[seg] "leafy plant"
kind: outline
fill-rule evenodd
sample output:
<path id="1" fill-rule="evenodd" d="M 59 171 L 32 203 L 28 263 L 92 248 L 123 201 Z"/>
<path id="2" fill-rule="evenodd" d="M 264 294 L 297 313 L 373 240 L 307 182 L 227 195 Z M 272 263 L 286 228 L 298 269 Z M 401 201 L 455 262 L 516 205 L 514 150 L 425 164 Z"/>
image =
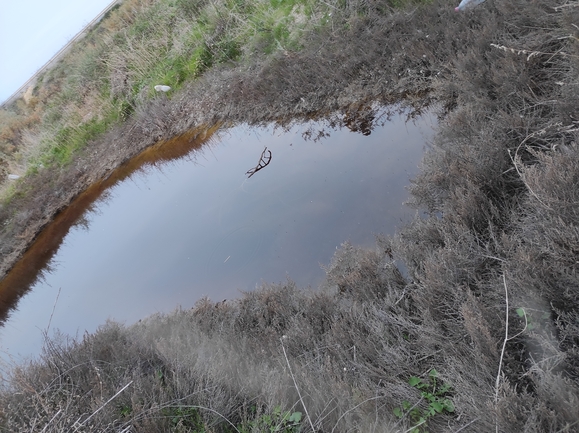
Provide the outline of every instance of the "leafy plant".
<path id="1" fill-rule="evenodd" d="M 414 425 L 410 431 L 412 433 L 426 432 L 427 424 L 429 418 L 438 414 L 454 412 L 454 405 L 449 396 L 451 389 L 450 385 L 438 383 L 438 373 L 435 369 L 431 369 L 428 375 L 428 381 L 415 376 L 410 377 L 408 381 L 409 385 L 421 391 L 421 399 L 413 405 L 407 400 L 403 401 L 401 407 L 396 407 L 393 411 L 394 415 L 401 419 L 407 416 Z M 428 407 L 424 409 L 418 406 L 424 400 L 428 403 Z"/>
<path id="2" fill-rule="evenodd" d="M 122 418 L 123 417 L 128 417 L 132 412 L 132 408 L 130 405 L 126 404 L 119 406 L 119 412 Z"/>
<path id="3" fill-rule="evenodd" d="M 517 334 L 509 338 L 509 340 L 514 338 L 527 330 L 531 330 L 536 329 L 540 327 L 546 323 L 550 318 L 550 313 L 547 311 L 538 310 L 526 309 L 522 307 L 518 307 L 515 311 L 518 317 L 524 320 L 525 324 L 523 329 Z M 540 315 L 537 313 L 541 313 Z"/>
<path id="4" fill-rule="evenodd" d="M 239 433 L 248 433 L 254 431 L 273 433 L 299 433 L 301 430 L 302 413 L 298 411 L 294 412 L 288 411 L 283 411 L 280 406 L 274 408 L 272 413 L 263 414 L 258 418 L 239 427 Z"/>

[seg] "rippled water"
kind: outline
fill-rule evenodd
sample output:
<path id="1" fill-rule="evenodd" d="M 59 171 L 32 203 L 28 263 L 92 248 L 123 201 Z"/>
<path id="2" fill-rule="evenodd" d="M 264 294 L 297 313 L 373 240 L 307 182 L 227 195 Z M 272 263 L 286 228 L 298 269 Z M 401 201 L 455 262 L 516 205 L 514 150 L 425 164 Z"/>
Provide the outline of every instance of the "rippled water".
<path id="1" fill-rule="evenodd" d="M 217 138 L 184 158 L 138 172 L 112 188 L 108 197 L 84 217 L 84 224 L 72 227 L 51 262 L 52 271 L 45 274 L 19 302 L 0 332 L 0 355 L 5 359 L 38 353 L 42 340 L 42 331 L 59 329 L 71 336 L 93 331 L 109 317 L 129 324 L 154 312 L 168 312 L 179 306 L 189 308 L 204 295 L 216 300 L 236 297 L 241 291 L 252 290 L 263 282 L 279 282 L 291 277 L 300 286 L 317 286 L 325 276 L 321 266 L 328 264 L 337 247 L 346 240 L 356 245 L 373 246 L 375 233 L 394 233 L 395 228 L 415 213 L 401 204 L 408 198 L 405 187 L 416 173 L 425 145 L 433 134 L 433 118 L 425 116 L 408 124 L 400 116 L 375 129 L 367 136 L 347 130 L 332 131 L 329 136 L 316 142 L 301 138 L 307 126 L 297 126 L 286 132 L 265 128 L 238 127 L 217 134 Z M 248 179 L 245 172 L 256 165 L 265 146 L 273 153 L 271 163 Z"/>

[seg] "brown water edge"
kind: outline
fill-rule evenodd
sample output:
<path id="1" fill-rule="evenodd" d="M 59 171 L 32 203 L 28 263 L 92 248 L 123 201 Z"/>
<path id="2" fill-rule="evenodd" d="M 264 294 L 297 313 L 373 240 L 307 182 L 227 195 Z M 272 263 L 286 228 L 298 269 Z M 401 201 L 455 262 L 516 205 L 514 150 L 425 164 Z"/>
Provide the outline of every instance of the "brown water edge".
<path id="1" fill-rule="evenodd" d="M 70 205 L 60 212 L 48 226 L 42 230 L 35 240 L 21 258 L 0 282 L 0 327 L 8 319 L 10 312 L 15 308 L 19 301 L 42 275 L 43 271 L 48 269 L 50 261 L 57 252 L 69 230 L 76 224 L 86 211 L 90 210 L 98 200 L 103 198 L 103 194 L 110 188 L 129 177 L 136 172 L 147 166 L 153 166 L 161 162 L 168 161 L 182 157 L 210 142 L 217 130 L 222 127 L 223 123 L 218 123 L 211 126 L 199 127 L 169 140 L 161 141 L 145 150 L 116 169 L 107 177 L 91 185 L 73 201 Z"/>

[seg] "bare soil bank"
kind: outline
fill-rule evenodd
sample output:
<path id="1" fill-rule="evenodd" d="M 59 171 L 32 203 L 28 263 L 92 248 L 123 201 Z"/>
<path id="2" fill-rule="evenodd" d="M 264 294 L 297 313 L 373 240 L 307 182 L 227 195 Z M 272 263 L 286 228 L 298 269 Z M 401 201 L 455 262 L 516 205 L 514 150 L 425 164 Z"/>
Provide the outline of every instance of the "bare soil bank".
<path id="1" fill-rule="evenodd" d="M 368 2 L 369 14 L 347 30 L 331 30 L 311 36 L 309 48 L 299 53 L 286 53 L 250 67 L 215 70 L 170 101 L 159 97 L 121 128 L 98 141 L 64 173 L 46 173 L 20 186 L 28 193 L 1 208 L 3 269 L 5 273 L 44 225 L 77 194 L 146 147 L 195 127 L 219 122 L 284 123 L 340 112 L 330 120 L 357 129 L 371 121 L 370 103 L 402 102 L 418 109 L 436 101 L 445 107 L 441 129 L 412 188 L 415 204 L 431 213 L 429 218 L 417 219 L 392 239 L 381 239 L 375 251 L 360 251 L 346 245 L 328 269 L 327 290 L 315 295 L 287 285 L 270 287 L 225 304 L 200 303 L 194 310 L 149 320 L 130 329 L 111 324 L 71 348 L 49 342 L 44 359 L 19 373 L 11 385 L 18 392 L 0 395 L 6 429 L 17 432 L 39 419 L 65 431 L 78 417 L 86 431 L 166 431 L 196 420 L 216 431 L 241 431 L 240 424 L 272 412 L 277 405 L 307 413 L 301 428 L 306 431 L 405 431 L 426 416 L 429 431 L 462 431 L 547 432 L 574 431 L 579 423 L 579 151 L 577 137 L 579 117 L 578 40 L 579 7 L 574 3 L 562 5 L 551 0 L 495 0 L 464 14 L 455 14 L 445 0 L 385 17 Z M 407 382 L 411 376 L 426 377 L 434 367 L 443 382 L 452 384 L 453 413 L 441 410 Z M 130 381 L 131 386 L 104 410 L 95 411 Z M 405 264 L 409 277 L 402 277 L 394 259 Z M 421 409 L 417 416 L 404 407 L 403 400 Z M 261 431 L 256 421 L 243 431 Z M 396 407 L 403 416 L 399 421 L 392 414 Z"/>

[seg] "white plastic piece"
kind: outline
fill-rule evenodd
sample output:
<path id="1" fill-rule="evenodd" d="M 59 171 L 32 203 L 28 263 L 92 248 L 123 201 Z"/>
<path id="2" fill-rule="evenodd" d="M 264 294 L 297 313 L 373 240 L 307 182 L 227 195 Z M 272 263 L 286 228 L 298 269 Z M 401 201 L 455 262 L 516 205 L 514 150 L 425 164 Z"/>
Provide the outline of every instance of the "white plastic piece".
<path id="1" fill-rule="evenodd" d="M 155 85 L 154 88 L 157 92 L 165 92 L 165 93 L 172 89 L 170 88 L 172 87 L 165 85 Z"/>
<path id="2" fill-rule="evenodd" d="M 455 9 L 456 12 L 462 11 L 468 8 L 471 8 L 478 5 L 482 3 L 486 0 L 462 0 L 459 5 Z"/>
<path id="3" fill-rule="evenodd" d="M 20 176 L 15 174 L 9 174 L 8 177 L 9 180 L 16 180 L 20 178 Z"/>

